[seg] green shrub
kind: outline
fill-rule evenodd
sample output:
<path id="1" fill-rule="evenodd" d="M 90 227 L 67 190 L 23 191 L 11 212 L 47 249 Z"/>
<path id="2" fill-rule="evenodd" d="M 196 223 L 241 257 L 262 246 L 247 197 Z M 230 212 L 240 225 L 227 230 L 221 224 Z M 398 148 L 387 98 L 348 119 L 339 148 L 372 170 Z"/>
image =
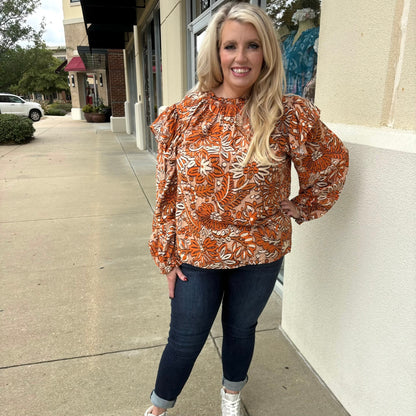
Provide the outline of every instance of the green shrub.
<path id="1" fill-rule="evenodd" d="M 111 107 L 107 106 L 104 105 L 102 100 L 100 98 L 97 105 L 87 104 L 81 108 L 84 113 L 98 113 L 107 114 L 111 113 Z"/>
<path id="2" fill-rule="evenodd" d="M 29 142 L 33 138 L 33 134 L 35 131 L 32 120 L 26 117 L 22 117 L 17 115 L 11 114 L 0 114 L 0 144 L 8 144 L 13 143 L 20 144 Z"/>
<path id="3" fill-rule="evenodd" d="M 64 116 L 68 113 L 63 109 L 60 109 L 48 108 L 45 114 L 47 115 Z"/>
<path id="4" fill-rule="evenodd" d="M 48 105 L 46 110 L 48 111 L 55 110 L 61 110 L 65 112 L 66 113 L 70 112 L 72 108 L 72 104 L 70 103 L 62 103 L 56 102 Z"/>
<path id="5" fill-rule="evenodd" d="M 82 107 L 82 111 L 86 113 L 96 112 L 94 106 L 90 104 L 86 104 L 86 105 Z"/>

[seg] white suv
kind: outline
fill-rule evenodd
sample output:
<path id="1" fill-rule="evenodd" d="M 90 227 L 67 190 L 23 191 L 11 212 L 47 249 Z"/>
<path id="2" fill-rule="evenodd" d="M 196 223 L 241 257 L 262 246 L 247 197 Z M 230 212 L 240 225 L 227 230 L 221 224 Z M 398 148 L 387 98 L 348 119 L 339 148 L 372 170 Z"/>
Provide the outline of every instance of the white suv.
<path id="1" fill-rule="evenodd" d="M 29 117 L 33 121 L 39 121 L 44 114 L 44 112 L 40 104 L 34 102 L 26 101 L 21 98 L 17 96 L 12 94 L 0 93 L 0 113 L 5 114 L 13 114 L 25 116 Z"/>

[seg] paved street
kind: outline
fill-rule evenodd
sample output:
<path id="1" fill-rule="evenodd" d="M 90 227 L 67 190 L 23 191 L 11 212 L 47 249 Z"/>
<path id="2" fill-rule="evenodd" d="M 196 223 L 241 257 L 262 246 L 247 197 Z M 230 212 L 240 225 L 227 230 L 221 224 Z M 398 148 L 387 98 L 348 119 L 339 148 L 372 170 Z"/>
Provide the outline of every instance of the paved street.
<path id="1" fill-rule="evenodd" d="M 0 146 L 0 416 L 141 416 L 148 406 L 159 359 L 165 345 L 169 322 L 169 301 L 165 282 L 154 264 L 147 247 L 155 195 L 154 182 L 155 158 L 147 152 L 139 152 L 132 136 L 111 133 L 108 124 L 95 124 L 64 117 L 47 116 L 36 124 L 35 140 L 23 146 Z M 259 323 L 255 356 L 243 398 L 249 416 L 343 416 L 348 415 L 309 369 L 279 330 L 281 301 L 274 293 Z M 221 344 L 221 328 L 217 321 L 184 391 L 169 416 L 219 416 L 221 367 L 219 352 Z"/>

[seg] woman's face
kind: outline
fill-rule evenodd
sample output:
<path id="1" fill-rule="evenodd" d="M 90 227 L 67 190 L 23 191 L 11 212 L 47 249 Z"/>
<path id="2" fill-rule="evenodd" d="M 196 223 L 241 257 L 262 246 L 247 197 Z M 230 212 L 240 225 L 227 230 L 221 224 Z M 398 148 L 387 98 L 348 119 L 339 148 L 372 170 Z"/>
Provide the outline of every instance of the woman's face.
<path id="1" fill-rule="evenodd" d="M 220 62 L 223 75 L 223 82 L 217 90 L 217 94 L 229 98 L 235 98 L 245 96 L 249 94 L 253 85 L 258 78 L 262 68 L 263 62 L 263 51 L 258 34 L 254 26 L 249 23 L 241 23 L 234 20 L 229 20 L 224 23 L 221 36 L 221 41 L 219 51 Z"/>

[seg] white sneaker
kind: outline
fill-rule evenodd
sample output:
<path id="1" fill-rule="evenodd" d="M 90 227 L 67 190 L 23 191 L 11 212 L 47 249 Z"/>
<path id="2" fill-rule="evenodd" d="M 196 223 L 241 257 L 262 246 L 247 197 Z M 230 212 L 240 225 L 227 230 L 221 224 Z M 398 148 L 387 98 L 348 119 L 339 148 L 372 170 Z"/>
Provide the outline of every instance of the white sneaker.
<path id="1" fill-rule="evenodd" d="M 148 408 L 144 414 L 144 416 L 152 416 L 153 414 L 151 412 L 153 408 L 153 406 L 152 406 Z M 166 411 L 159 416 L 167 416 L 167 411 Z"/>
<path id="2" fill-rule="evenodd" d="M 221 403 L 222 415 L 223 416 L 239 416 L 241 415 L 240 410 L 240 393 L 236 394 L 234 394 L 226 393 L 223 387 L 221 390 L 222 405 Z"/>

